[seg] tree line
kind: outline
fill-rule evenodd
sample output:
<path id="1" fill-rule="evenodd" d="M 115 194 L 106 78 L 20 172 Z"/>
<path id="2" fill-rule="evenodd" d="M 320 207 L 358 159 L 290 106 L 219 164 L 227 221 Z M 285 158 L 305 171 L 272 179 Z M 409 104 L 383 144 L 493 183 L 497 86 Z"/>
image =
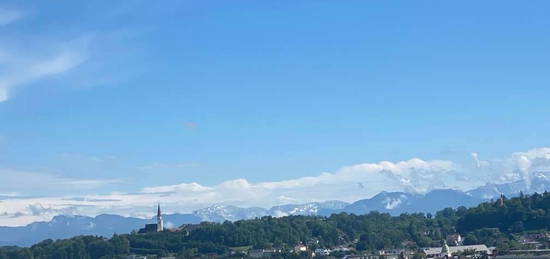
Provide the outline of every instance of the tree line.
<path id="1" fill-rule="evenodd" d="M 265 217 L 254 219 L 231 222 L 215 223 L 204 222 L 191 228 L 183 228 L 179 231 L 169 231 L 142 234 L 136 233 L 115 235 L 110 238 L 94 236 L 80 236 L 59 240 L 45 240 L 30 247 L 0 247 L 0 259 L 8 258 L 43 259 L 70 259 L 123 258 L 130 254 L 163 256 L 174 255 L 183 258 L 214 256 L 239 258 L 243 256 L 241 248 L 261 249 L 274 248 L 290 251 L 297 244 L 307 244 L 310 248 L 323 247 L 350 247 L 358 251 L 376 251 L 380 249 L 397 248 L 418 249 L 422 247 L 440 246 L 442 241 L 447 235 L 459 233 L 465 237 L 464 244 L 485 244 L 503 250 L 521 247 L 515 237 L 519 234 L 527 232 L 546 232 L 550 223 L 550 192 L 541 194 L 523 195 L 514 198 L 485 202 L 471 208 L 460 207 L 444 209 L 434 214 L 415 213 L 392 216 L 386 213 L 373 212 L 363 215 L 340 213 L 328 217 L 310 216 Z M 282 253 L 281 258 L 293 258 L 296 254 Z"/>

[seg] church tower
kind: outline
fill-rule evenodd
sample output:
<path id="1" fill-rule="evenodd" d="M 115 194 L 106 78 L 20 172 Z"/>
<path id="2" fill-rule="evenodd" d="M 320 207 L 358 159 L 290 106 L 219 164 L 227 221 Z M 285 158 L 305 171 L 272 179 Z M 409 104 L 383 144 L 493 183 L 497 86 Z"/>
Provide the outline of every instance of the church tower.
<path id="1" fill-rule="evenodd" d="M 163 231 L 163 221 L 161 213 L 160 204 L 158 204 L 157 219 L 157 232 L 159 232 Z"/>

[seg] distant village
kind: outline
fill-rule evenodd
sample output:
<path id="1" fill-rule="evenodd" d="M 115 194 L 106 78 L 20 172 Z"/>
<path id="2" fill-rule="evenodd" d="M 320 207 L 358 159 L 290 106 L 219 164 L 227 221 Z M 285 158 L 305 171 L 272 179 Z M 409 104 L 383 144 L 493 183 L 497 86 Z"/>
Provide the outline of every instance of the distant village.
<path id="1" fill-rule="evenodd" d="M 285 250 L 281 248 L 261 249 L 253 249 L 250 247 L 243 247 L 234 249 L 231 254 L 237 256 L 232 258 L 284 258 L 277 255 L 290 254 L 294 254 L 300 258 L 333 258 L 356 259 L 409 259 L 432 258 L 436 259 L 463 258 L 492 258 L 511 259 L 534 258 L 550 258 L 550 232 L 543 234 L 533 234 L 521 236 L 518 240 L 523 247 L 527 247 L 528 249 L 506 251 L 506 255 L 498 252 L 496 247 L 488 247 L 484 244 L 467 245 L 463 245 L 464 238 L 459 234 L 449 234 L 439 247 L 427 247 L 420 249 L 409 249 L 405 248 L 385 249 L 380 250 L 375 253 L 362 252 L 355 249 L 352 244 L 333 247 L 319 247 L 319 240 L 311 240 L 306 243 L 301 243 L 297 244 L 290 250 Z M 147 224 L 137 232 L 141 234 L 166 231 L 174 232 L 185 231 L 189 232 L 200 225 L 196 224 L 188 224 L 175 228 L 165 229 L 160 206 L 160 203 L 157 208 L 156 224 Z M 148 256 L 140 255 L 129 255 L 127 259 L 175 259 L 178 257 L 172 256 L 159 257 L 155 255 Z M 403 246 L 407 246 L 406 241 Z M 218 257 L 213 255 L 213 258 Z"/>

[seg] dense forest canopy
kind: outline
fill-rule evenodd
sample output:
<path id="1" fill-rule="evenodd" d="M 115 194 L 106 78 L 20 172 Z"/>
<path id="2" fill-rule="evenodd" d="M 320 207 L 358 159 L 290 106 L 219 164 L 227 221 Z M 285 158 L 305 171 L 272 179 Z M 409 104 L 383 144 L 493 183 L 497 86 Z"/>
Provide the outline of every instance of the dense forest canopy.
<path id="1" fill-rule="evenodd" d="M 364 215 L 357 215 L 344 213 L 331 215 L 330 217 L 292 216 L 277 218 L 271 217 L 220 223 L 205 223 L 176 231 L 167 231 L 156 233 L 115 235 L 111 238 L 88 236 L 80 236 L 62 240 L 45 240 L 28 248 L 12 247 L 0 247 L 0 258 L 122 258 L 128 254 L 159 255 L 176 255 L 182 258 L 199 257 L 203 255 L 217 255 L 225 257 L 240 256 L 239 251 L 243 248 L 280 248 L 284 251 L 289 251 L 296 245 L 302 243 L 312 248 L 341 246 L 354 248 L 358 251 L 374 251 L 386 248 L 402 248 L 417 249 L 423 247 L 440 246 L 442 241 L 448 235 L 458 233 L 465 237 L 464 244 L 484 244 L 497 247 L 501 251 L 520 246 L 515 240 L 516 235 L 527 232 L 545 232 L 550 225 L 550 193 L 523 195 L 515 198 L 486 202 L 471 208 L 460 207 L 455 209 L 449 208 L 439 211 L 435 215 L 418 213 L 393 216 L 383 213 L 374 212 Z M 282 258 L 291 258 L 290 254 L 281 253 Z"/>

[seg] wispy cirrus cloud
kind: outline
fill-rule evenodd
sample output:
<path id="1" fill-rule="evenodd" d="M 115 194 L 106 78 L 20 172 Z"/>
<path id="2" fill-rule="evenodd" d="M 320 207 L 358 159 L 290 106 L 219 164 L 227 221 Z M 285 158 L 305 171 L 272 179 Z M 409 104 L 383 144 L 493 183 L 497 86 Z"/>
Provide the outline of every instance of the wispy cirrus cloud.
<path id="1" fill-rule="evenodd" d="M 62 13 L 54 14 L 57 21 L 68 21 L 51 23 L 43 20 L 45 16 L 40 11 L 28 13 L 13 8 L 9 9 L 0 7 L 0 103 L 12 98 L 23 88 L 45 83 L 45 79 L 63 76 L 64 80 L 56 85 L 69 85 L 74 88 L 85 88 L 118 85 L 150 69 L 146 66 L 134 61 L 145 57 L 147 53 L 141 43 L 140 37 L 151 30 L 140 26 L 118 26 L 118 21 L 126 16 L 135 14 L 135 6 L 124 4 L 110 6 L 109 12 L 99 12 L 91 10 L 83 10 L 80 14 L 82 19 L 75 19 Z M 103 23 L 111 25 L 98 31 L 91 28 L 98 23 Z M 26 26 L 14 27 L 24 21 Z M 29 27 L 40 28 L 39 30 L 29 30 Z M 2 33 L 7 29 L 11 33 Z"/>
<path id="2" fill-rule="evenodd" d="M 18 88 L 22 87 L 44 78 L 64 73 L 76 67 L 82 63 L 87 59 L 85 39 L 80 39 L 68 44 L 55 54 L 33 56 L 13 50 L 4 50 L 0 44 L 0 66 L 4 68 L 3 73 L 0 73 L 0 102 L 5 101 L 11 97 L 13 92 Z"/>
<path id="3" fill-rule="evenodd" d="M 18 20 L 22 17 L 22 13 L 20 11 L 7 9 L 0 8 L 0 27 L 3 26 L 5 26 L 14 22 Z"/>
<path id="4" fill-rule="evenodd" d="M 28 195 L 39 195 L 45 191 L 43 190 L 49 190 L 57 192 L 65 191 L 86 190 L 99 188 L 107 185 L 119 183 L 122 181 L 118 179 L 90 179 L 70 178 L 48 173 L 25 171 L 18 170 L 7 168 L 0 168 L 0 188 L 5 193 Z"/>
<path id="5" fill-rule="evenodd" d="M 9 25 L 15 24 L 19 21 L 24 18 L 22 12 L 14 9 L 4 9 L 0 8 L 0 102 L 4 102 L 14 95 L 14 93 L 21 88 L 32 84 L 40 80 L 65 73 L 77 67 L 88 59 L 88 44 L 91 38 L 90 36 L 79 35 L 75 36 L 59 35 L 53 31 L 49 35 L 31 34 L 23 30 L 10 33 L 8 38 L 1 36 L 2 31 Z"/>

